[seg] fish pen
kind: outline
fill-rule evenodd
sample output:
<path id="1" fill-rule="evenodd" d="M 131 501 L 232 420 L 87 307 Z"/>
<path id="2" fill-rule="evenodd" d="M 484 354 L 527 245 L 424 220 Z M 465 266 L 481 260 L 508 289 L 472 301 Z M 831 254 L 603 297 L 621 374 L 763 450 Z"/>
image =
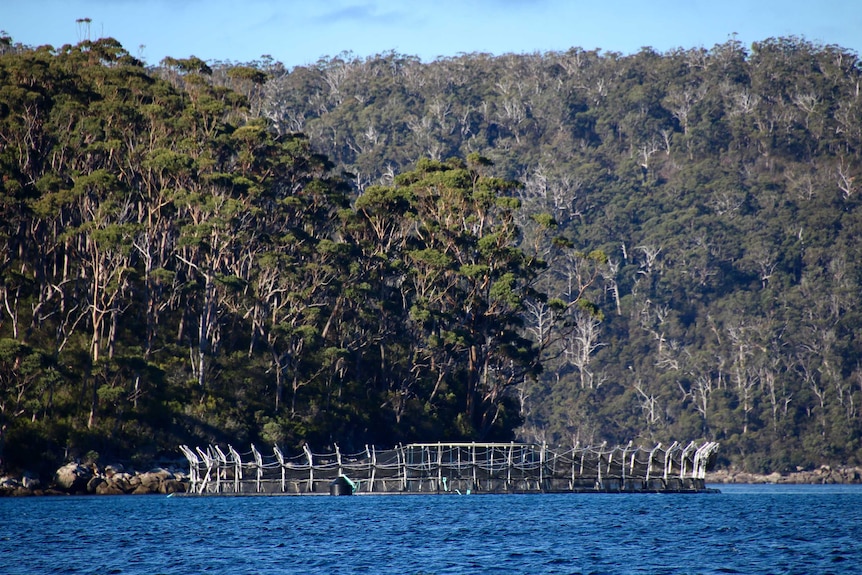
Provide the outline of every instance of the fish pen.
<path id="1" fill-rule="evenodd" d="M 335 495 L 417 493 L 437 494 L 634 492 L 687 493 L 706 492 L 705 473 L 714 460 L 719 444 L 692 442 L 686 445 L 676 443 L 648 448 L 629 445 L 623 446 L 574 447 L 570 449 L 553 449 L 545 445 L 514 443 L 415 443 L 382 450 L 369 445 L 359 453 L 342 453 L 338 446 L 331 453 L 315 454 L 306 446 L 301 454 L 286 456 L 276 445 L 270 454 L 262 454 L 253 444 L 249 452 L 240 454 L 232 446 L 180 447 L 190 466 L 189 494 L 208 495 L 301 494 L 326 494 Z"/>

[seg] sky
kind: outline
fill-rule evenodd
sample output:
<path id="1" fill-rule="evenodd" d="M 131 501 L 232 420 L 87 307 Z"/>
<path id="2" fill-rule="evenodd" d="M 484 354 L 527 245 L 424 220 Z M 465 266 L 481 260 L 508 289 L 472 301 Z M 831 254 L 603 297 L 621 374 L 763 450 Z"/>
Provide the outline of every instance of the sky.
<path id="1" fill-rule="evenodd" d="M 661 53 L 678 48 L 710 48 L 734 38 L 746 45 L 769 38 L 796 36 L 817 44 L 834 44 L 862 54 L 862 0 L 237 0 L 0 0 L 0 28 L 16 41 L 29 46 L 75 44 L 83 40 L 113 37 L 130 53 L 150 64 L 158 64 L 164 57 L 183 58 L 195 56 L 206 61 L 252 62 L 266 55 L 290 68 L 347 52 L 362 58 L 391 51 L 428 61 L 465 53 L 516 54 L 567 50 L 574 47 L 630 54 L 648 46 Z M 89 24 L 76 22 L 89 17 Z"/>

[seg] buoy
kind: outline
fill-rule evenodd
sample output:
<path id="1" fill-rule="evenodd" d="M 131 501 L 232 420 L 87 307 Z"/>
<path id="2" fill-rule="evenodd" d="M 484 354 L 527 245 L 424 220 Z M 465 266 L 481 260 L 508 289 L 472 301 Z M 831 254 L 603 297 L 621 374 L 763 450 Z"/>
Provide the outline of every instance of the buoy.
<path id="1" fill-rule="evenodd" d="M 337 496 L 342 496 L 353 495 L 355 485 L 347 477 L 342 475 L 333 480 L 330 484 L 330 495 Z"/>

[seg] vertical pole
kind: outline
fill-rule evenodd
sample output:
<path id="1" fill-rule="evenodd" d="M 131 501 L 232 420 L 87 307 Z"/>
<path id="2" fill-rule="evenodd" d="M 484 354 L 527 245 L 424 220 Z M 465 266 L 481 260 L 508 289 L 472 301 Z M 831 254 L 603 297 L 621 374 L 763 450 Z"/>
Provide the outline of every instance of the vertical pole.
<path id="1" fill-rule="evenodd" d="M 234 464 L 234 492 L 239 494 L 240 490 L 240 481 L 242 478 L 242 463 L 240 455 L 236 451 L 233 447 L 229 445 L 228 447 Z"/>
<path id="2" fill-rule="evenodd" d="M 367 443 L 365 446 L 365 454 L 364 467 L 362 475 L 362 478 L 369 482 L 373 477 L 373 461 L 371 451 Z M 357 485 L 361 486 L 361 482 Z M 358 487 L 356 491 L 360 490 Z"/>
<path id="3" fill-rule="evenodd" d="M 424 446 L 421 451 L 421 457 L 420 466 L 422 479 L 420 479 L 419 490 L 422 491 L 424 481 L 427 477 L 429 484 L 431 480 L 432 465 L 432 461 L 431 446 Z"/>
<path id="4" fill-rule="evenodd" d="M 438 441 L 437 448 L 437 468 L 438 474 L 437 483 L 437 489 L 438 493 L 441 489 L 442 481 L 442 471 L 443 467 L 442 460 L 442 444 Z"/>
<path id="5" fill-rule="evenodd" d="M 196 449 L 198 454 L 200 455 L 203 461 L 206 466 L 206 473 L 201 482 L 199 488 L 199 493 L 203 493 L 206 489 L 209 481 L 212 468 L 212 462 L 211 458 L 208 453 L 204 452 L 198 446 Z"/>
<path id="6" fill-rule="evenodd" d="M 488 470 L 488 491 L 491 491 L 491 487 L 494 483 L 495 476 L 494 475 L 494 445 L 486 445 L 484 450 L 484 454 L 483 461 L 485 464 L 485 466 Z"/>
<path id="7" fill-rule="evenodd" d="M 406 458 L 406 454 L 403 447 L 400 443 L 396 450 L 398 457 L 399 465 L 401 469 L 402 487 L 402 491 L 407 491 L 408 473 L 408 468 Z"/>
<path id="8" fill-rule="evenodd" d="M 602 464 L 603 446 L 601 446 L 598 451 L 597 462 L 597 485 L 601 490 L 602 484 Z"/>
<path id="9" fill-rule="evenodd" d="M 543 491 L 544 474 L 545 458 L 545 454 L 546 444 L 547 443 L 543 442 L 540 452 L 540 458 L 539 481 L 539 491 Z"/>
<path id="10" fill-rule="evenodd" d="M 257 469 L 256 478 L 256 492 L 259 493 L 261 492 L 261 482 L 263 471 L 263 466 L 262 457 L 255 447 L 252 443 L 251 449 L 254 456 Z"/>
<path id="11" fill-rule="evenodd" d="M 655 451 L 661 448 L 661 443 L 658 443 L 650 452 L 647 467 L 646 477 L 646 481 L 649 481 L 652 469 L 654 456 Z"/>
<path id="12" fill-rule="evenodd" d="M 273 450 L 278 461 L 280 466 L 281 472 L 281 491 L 283 494 L 286 490 L 285 464 L 284 460 L 283 455 L 278 446 L 274 446 Z"/>
<path id="13" fill-rule="evenodd" d="M 181 445 L 180 449 L 183 453 L 189 462 L 189 469 L 190 491 L 194 494 L 199 477 L 199 460 L 192 450 L 187 445 Z"/>
<path id="14" fill-rule="evenodd" d="M 221 494 L 221 480 L 223 473 L 226 476 L 227 459 L 222 451 L 218 446 L 214 446 L 214 449 L 217 455 L 216 460 L 217 469 L 216 478 L 216 492 Z M 222 466 L 224 466 L 224 471 L 222 467 Z"/>
<path id="15" fill-rule="evenodd" d="M 625 484 L 626 473 L 625 469 L 626 461 L 626 454 L 628 446 L 623 448 L 621 456 L 621 483 L 620 487 L 622 488 Z"/>
<path id="16" fill-rule="evenodd" d="M 377 463 L 376 460 L 376 448 L 372 444 L 371 451 L 371 467 L 369 488 L 369 492 L 372 492 L 374 487 L 375 475 Z"/>
<path id="17" fill-rule="evenodd" d="M 476 447 L 475 442 L 472 442 L 471 448 L 472 452 L 472 465 L 473 485 L 473 489 L 477 489 L 477 468 L 476 451 Z"/>
<path id="18" fill-rule="evenodd" d="M 696 444 L 693 440 L 682 452 L 681 456 L 680 469 L 680 478 L 682 481 L 685 477 L 687 459 L 688 459 L 690 453 L 696 448 Z"/>
<path id="19" fill-rule="evenodd" d="M 665 458 L 664 473 L 663 478 L 666 483 L 670 470 L 672 467 L 673 460 L 672 459 L 672 452 L 677 448 L 679 444 L 677 442 L 673 442 L 669 447 L 665 453 Z"/>
<path id="20" fill-rule="evenodd" d="M 309 471 L 309 477 L 306 492 L 313 492 L 314 482 L 314 469 L 313 456 L 310 450 L 307 445 L 303 445 L 303 449 L 306 455 L 308 461 Z"/>
<path id="21" fill-rule="evenodd" d="M 693 459 L 692 478 L 698 478 L 699 476 L 700 461 L 701 449 L 703 447 L 698 447 L 695 451 Z"/>
<path id="22" fill-rule="evenodd" d="M 512 490 L 512 480 L 513 458 L 514 442 L 510 442 L 508 457 L 508 459 L 506 489 L 508 491 Z"/>

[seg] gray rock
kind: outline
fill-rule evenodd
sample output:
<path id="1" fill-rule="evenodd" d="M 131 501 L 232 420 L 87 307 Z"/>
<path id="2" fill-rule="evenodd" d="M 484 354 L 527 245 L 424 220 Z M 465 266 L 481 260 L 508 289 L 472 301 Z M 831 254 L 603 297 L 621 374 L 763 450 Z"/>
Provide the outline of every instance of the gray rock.
<path id="1" fill-rule="evenodd" d="M 170 470 L 163 468 L 154 468 L 148 472 L 148 474 L 157 476 L 162 481 L 169 479 L 174 479 L 174 474 Z"/>
<path id="2" fill-rule="evenodd" d="M 86 486 L 87 492 L 91 494 L 96 493 L 99 486 L 107 481 L 101 477 L 95 476 L 88 481 Z"/>
<path id="3" fill-rule="evenodd" d="M 123 473 L 124 469 L 123 465 L 119 464 L 110 464 L 105 467 L 104 471 L 105 477 L 112 477 L 117 474 Z"/>
<path id="4" fill-rule="evenodd" d="M 88 481 L 93 477 L 91 470 L 77 463 L 72 462 L 65 465 L 56 471 L 54 478 L 54 482 L 58 488 L 70 493 L 85 492 Z"/>
<path id="5" fill-rule="evenodd" d="M 132 492 L 133 495 L 145 495 L 158 493 L 158 484 L 153 487 L 142 484 L 135 488 Z"/>
<path id="6" fill-rule="evenodd" d="M 99 495 L 120 495 L 126 492 L 116 484 L 110 481 L 104 481 L 96 487 L 95 493 Z"/>
<path id="7" fill-rule="evenodd" d="M 21 482 L 23 487 L 27 489 L 33 490 L 37 489 L 41 487 L 41 483 L 40 479 L 36 476 L 32 474 L 25 472 L 23 475 Z"/>
<path id="8" fill-rule="evenodd" d="M 157 491 L 159 487 L 163 480 L 159 474 L 151 472 L 147 472 L 140 475 L 140 484 L 148 489 Z"/>
<path id="9" fill-rule="evenodd" d="M 14 477 L 4 476 L 0 478 L 0 489 L 5 490 L 13 490 L 20 486 L 20 482 Z"/>
<path id="10" fill-rule="evenodd" d="M 186 484 L 178 480 L 174 479 L 168 479 L 161 484 L 160 493 L 164 494 L 181 493 L 186 492 Z"/>
<path id="11" fill-rule="evenodd" d="M 130 482 L 128 478 L 115 476 L 108 482 L 112 488 L 117 490 L 121 493 L 130 493 L 134 489 Z"/>

